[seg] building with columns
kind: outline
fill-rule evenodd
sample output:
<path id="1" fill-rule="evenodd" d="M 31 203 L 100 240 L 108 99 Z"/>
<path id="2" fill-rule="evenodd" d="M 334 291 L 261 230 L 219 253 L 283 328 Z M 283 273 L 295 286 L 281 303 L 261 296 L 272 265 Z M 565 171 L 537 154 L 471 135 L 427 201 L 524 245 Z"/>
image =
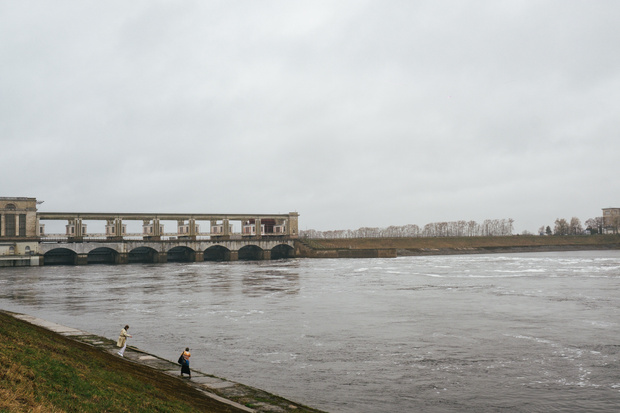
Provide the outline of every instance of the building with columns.
<path id="1" fill-rule="evenodd" d="M 37 206 L 36 198 L 18 197 L 0 197 L 0 266 L 11 265 L 9 266 L 22 265 L 38 265 L 38 233 Z"/>
<path id="2" fill-rule="evenodd" d="M 37 203 L 36 198 L 16 197 L 0 197 L 0 237 L 7 238 L 15 238 L 20 239 L 37 237 Z"/>
<path id="3" fill-rule="evenodd" d="M 181 248 L 185 258 L 200 260 L 242 257 L 246 259 L 275 259 L 269 257 L 290 257 L 294 255 L 294 239 L 298 238 L 298 213 L 277 214 L 131 213 L 51 212 L 37 212 L 37 198 L 0 197 L 0 266 L 42 265 L 71 262 L 74 256 L 76 262 L 100 262 L 102 258 L 115 263 L 140 259 L 161 262 L 178 257 Z M 65 222 L 65 233 L 51 234 L 45 230 L 45 222 L 58 229 L 57 223 Z M 127 221 L 132 224 L 135 233 L 128 233 Z M 139 222 L 142 227 L 139 232 L 134 229 Z M 87 229 L 87 223 L 91 223 L 95 230 Z M 34 262 L 40 258 L 41 265 Z"/>

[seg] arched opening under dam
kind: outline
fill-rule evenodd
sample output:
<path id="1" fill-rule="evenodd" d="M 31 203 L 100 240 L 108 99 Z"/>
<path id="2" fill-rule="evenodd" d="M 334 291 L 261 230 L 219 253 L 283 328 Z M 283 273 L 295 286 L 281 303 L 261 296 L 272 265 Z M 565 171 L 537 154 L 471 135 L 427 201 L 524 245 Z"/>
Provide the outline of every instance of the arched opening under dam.
<path id="1" fill-rule="evenodd" d="M 118 252 L 110 248 L 105 247 L 101 247 L 92 250 L 88 253 L 87 262 L 89 264 L 116 264 L 117 260 Z"/>
<path id="2" fill-rule="evenodd" d="M 207 248 L 204 252 L 204 261 L 229 261 L 230 259 L 231 252 L 229 249 L 222 246 L 216 246 L 218 245 Z"/>
<path id="3" fill-rule="evenodd" d="M 271 249 L 271 259 L 273 260 L 290 258 L 294 258 L 295 254 L 294 255 L 295 250 L 291 246 L 284 244 L 280 244 Z"/>
<path id="4" fill-rule="evenodd" d="M 155 249 L 148 247 L 139 247 L 132 250 L 128 253 L 128 263 L 153 263 L 157 262 L 157 257 L 158 253 Z"/>
<path id="5" fill-rule="evenodd" d="M 77 254 L 73 251 L 69 249 L 65 248 L 57 248 L 51 250 L 44 254 L 43 261 L 44 265 L 75 265 L 76 261 Z"/>
<path id="6" fill-rule="evenodd" d="M 238 250 L 238 260 L 261 260 L 263 257 L 263 250 L 259 247 L 255 245 L 247 245 Z"/>
<path id="7" fill-rule="evenodd" d="M 195 251 L 190 248 L 183 246 L 178 246 L 171 249 L 167 252 L 167 262 L 195 262 Z"/>

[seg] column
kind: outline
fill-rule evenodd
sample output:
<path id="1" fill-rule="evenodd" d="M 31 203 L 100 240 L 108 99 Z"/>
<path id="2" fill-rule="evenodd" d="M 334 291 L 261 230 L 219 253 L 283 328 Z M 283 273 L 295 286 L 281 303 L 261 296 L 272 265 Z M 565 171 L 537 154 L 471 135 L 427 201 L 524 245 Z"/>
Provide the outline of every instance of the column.
<path id="1" fill-rule="evenodd" d="M 143 239 L 148 240 L 161 240 L 161 231 L 160 224 L 158 219 L 154 218 L 153 220 L 147 219 L 143 220 Z"/>
<path id="2" fill-rule="evenodd" d="M 229 257 L 228 261 L 237 261 L 238 259 L 238 251 L 230 251 Z"/>
<path id="3" fill-rule="evenodd" d="M 106 226 L 106 238 L 109 240 L 122 240 L 123 233 L 122 232 L 122 220 L 118 218 L 108 219 Z"/>
<path id="4" fill-rule="evenodd" d="M 150 239 L 157 240 L 161 240 L 162 232 L 163 232 L 161 227 L 160 220 L 157 218 L 153 218 L 152 222 L 153 228 L 153 230 L 152 235 Z"/>
<path id="5" fill-rule="evenodd" d="M 263 250 L 262 256 L 262 260 L 270 260 L 271 258 L 271 250 Z"/>
<path id="6" fill-rule="evenodd" d="M 287 229 L 287 235 L 292 238 L 298 238 L 299 234 L 298 229 L 298 221 L 299 213 L 295 212 L 289 212 L 289 214 L 288 221 L 286 225 Z"/>
<path id="7" fill-rule="evenodd" d="M 160 226 L 160 221 L 158 218 L 154 218 L 152 222 L 153 222 L 153 235 L 157 237 L 161 237 L 162 233 Z"/>
<path id="8" fill-rule="evenodd" d="M 116 231 L 116 236 L 121 238 L 122 239 L 124 234 L 122 222 L 122 219 L 118 218 L 115 218 L 114 223 L 114 224 Z"/>
<path id="9" fill-rule="evenodd" d="M 222 224 L 223 222 L 223 235 L 224 239 L 230 239 L 230 235 L 229 220 L 227 219 L 223 219 Z"/>
<path id="10" fill-rule="evenodd" d="M 5 218 L 4 214 L 0 214 L 0 237 L 4 237 L 5 235 Z"/>
<path id="11" fill-rule="evenodd" d="M 77 217 L 68 221 L 68 226 L 67 224 L 68 229 L 73 228 L 73 234 L 69 231 L 68 235 L 69 241 L 76 242 L 80 242 L 83 240 L 82 219 Z M 80 265 L 79 263 L 75 265 Z"/>
<path id="12" fill-rule="evenodd" d="M 185 224 L 185 220 L 177 220 L 177 238 L 179 238 L 182 236 L 184 236 L 183 229 L 183 228 Z"/>
<path id="13" fill-rule="evenodd" d="M 261 220 L 260 218 L 256 218 L 255 220 L 256 236 L 257 238 L 261 238 L 262 234 L 261 225 Z"/>
<path id="14" fill-rule="evenodd" d="M 195 219 L 190 218 L 188 221 L 189 229 L 189 235 L 190 239 L 195 240 L 197 235 L 196 227 L 196 223 Z"/>
<path id="15" fill-rule="evenodd" d="M 143 227 L 142 234 L 143 240 L 146 240 L 151 238 L 152 237 L 154 228 L 151 225 L 151 221 L 148 219 L 144 219 L 143 222 L 142 229 Z"/>
<path id="16" fill-rule="evenodd" d="M 204 261 L 204 252 L 202 251 L 196 251 L 194 255 L 194 262 L 200 262 Z"/>
<path id="17" fill-rule="evenodd" d="M 80 218 L 76 218 L 74 222 L 75 222 L 76 229 L 75 227 L 76 234 L 76 237 L 83 238 L 82 219 Z"/>

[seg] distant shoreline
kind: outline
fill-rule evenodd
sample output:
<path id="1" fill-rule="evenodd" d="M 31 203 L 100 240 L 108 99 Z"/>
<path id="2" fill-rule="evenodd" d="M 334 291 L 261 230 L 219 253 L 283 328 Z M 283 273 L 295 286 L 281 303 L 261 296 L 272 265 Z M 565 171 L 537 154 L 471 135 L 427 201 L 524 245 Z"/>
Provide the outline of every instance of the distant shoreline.
<path id="1" fill-rule="evenodd" d="M 296 252 L 298 257 L 315 258 L 391 258 L 399 256 L 452 255 L 505 253 L 604 250 L 613 250 L 620 249 L 620 235 L 616 234 L 587 236 L 537 236 L 523 235 L 492 237 L 426 237 L 404 238 L 361 238 L 339 239 L 300 239 L 297 244 Z"/>

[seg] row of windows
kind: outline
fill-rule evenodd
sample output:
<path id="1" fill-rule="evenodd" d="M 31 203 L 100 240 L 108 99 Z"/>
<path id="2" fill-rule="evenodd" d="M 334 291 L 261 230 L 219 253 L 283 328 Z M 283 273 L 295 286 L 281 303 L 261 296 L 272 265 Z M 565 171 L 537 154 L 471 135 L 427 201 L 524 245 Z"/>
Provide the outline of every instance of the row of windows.
<path id="1" fill-rule="evenodd" d="M 15 255 L 15 248 L 14 246 L 10 246 L 8 249 L 8 255 Z M 26 246 L 24 251 L 26 255 L 31 255 L 32 252 L 30 247 L 28 246 Z"/>
<path id="2" fill-rule="evenodd" d="M 1 214 L 4 219 L 0 219 L 0 234 L 4 233 L 4 236 L 9 237 L 22 236 L 26 236 L 26 214 Z M 4 224 L 4 228 L 2 228 L 2 224 Z"/>

